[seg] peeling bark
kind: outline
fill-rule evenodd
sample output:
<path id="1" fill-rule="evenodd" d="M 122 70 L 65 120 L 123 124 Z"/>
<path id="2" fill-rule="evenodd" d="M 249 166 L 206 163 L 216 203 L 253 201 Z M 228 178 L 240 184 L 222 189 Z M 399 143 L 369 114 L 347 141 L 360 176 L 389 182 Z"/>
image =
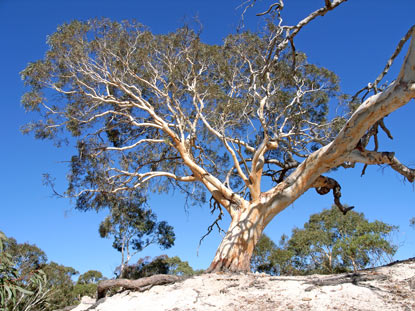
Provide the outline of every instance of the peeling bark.
<path id="1" fill-rule="evenodd" d="M 219 246 L 215 256 L 210 266 L 207 270 L 208 273 L 220 271 L 239 272 L 248 272 L 250 269 L 250 262 L 254 248 L 261 235 L 264 228 L 264 219 L 265 211 L 261 205 L 249 206 L 240 212 L 238 216 L 232 219 L 230 226 L 224 238 Z"/>

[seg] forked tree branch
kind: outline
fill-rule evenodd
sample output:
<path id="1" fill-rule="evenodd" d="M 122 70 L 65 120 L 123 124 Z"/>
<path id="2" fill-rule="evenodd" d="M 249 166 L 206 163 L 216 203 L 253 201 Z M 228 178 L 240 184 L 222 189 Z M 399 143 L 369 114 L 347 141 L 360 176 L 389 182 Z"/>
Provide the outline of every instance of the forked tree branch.
<path id="1" fill-rule="evenodd" d="M 337 167 L 359 155 L 355 153 L 356 147 L 359 141 L 374 124 L 392 112 L 403 106 L 415 98 L 415 27 L 411 28 L 412 39 L 406 56 L 397 79 L 387 88 L 383 91 L 372 96 L 359 106 L 346 123 L 332 142 L 313 153 L 304 161 L 286 178 L 284 182 L 264 193 L 264 197 L 270 198 L 271 203 L 267 211 L 267 221 L 270 221 L 273 217 L 287 206 L 293 202 L 307 190 L 311 187 L 317 187 L 324 186 L 325 179 L 320 176 L 331 169 Z M 372 157 L 378 160 L 366 160 L 370 157 L 358 157 L 361 162 L 365 161 L 371 164 L 378 164 L 378 162 L 385 162 L 413 182 L 414 176 L 413 171 L 402 165 L 398 160 L 393 157 L 383 157 L 379 159 L 376 157 Z M 335 186 L 333 182 L 333 186 L 327 187 L 334 190 Z"/>
<path id="2" fill-rule="evenodd" d="M 269 71 L 269 69 L 279 58 L 280 53 L 290 44 L 292 48 L 292 53 L 295 53 L 295 49 L 294 40 L 295 36 L 299 33 L 302 28 L 311 22 L 311 21 L 320 16 L 324 16 L 328 12 L 334 9 L 348 0 L 334 0 L 333 2 L 326 0 L 325 2 L 325 6 L 311 13 L 306 17 L 299 22 L 294 26 L 283 26 L 286 30 L 286 34 L 284 39 L 277 44 L 278 41 L 276 36 L 272 41 L 269 47 L 268 63 L 261 72 L 261 75 L 265 75 L 265 73 Z M 277 9 L 283 6 L 277 6 L 277 4 L 274 4 Z M 267 12 L 271 11 L 273 7 L 271 6 Z M 272 53 L 274 55 L 272 58 Z M 295 60 L 295 54 L 294 57 Z"/>

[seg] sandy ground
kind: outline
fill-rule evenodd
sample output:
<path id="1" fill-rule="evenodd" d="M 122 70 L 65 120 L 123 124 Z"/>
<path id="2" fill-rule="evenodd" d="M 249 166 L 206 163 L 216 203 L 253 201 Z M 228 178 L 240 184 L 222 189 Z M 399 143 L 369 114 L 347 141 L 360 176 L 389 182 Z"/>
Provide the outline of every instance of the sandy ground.
<path id="1" fill-rule="evenodd" d="M 358 276 L 342 274 L 325 276 L 317 275 L 302 277 L 275 277 L 264 274 L 208 274 L 195 277 L 173 284 L 153 287 L 149 290 L 144 292 L 133 292 L 127 291 L 96 301 L 87 298 L 77 307 L 73 311 L 91 310 L 96 311 L 187 311 L 208 311 L 219 310 L 223 311 L 297 310 L 397 310 L 411 311 L 415 309 L 415 258 L 407 261 L 360 272 Z"/>

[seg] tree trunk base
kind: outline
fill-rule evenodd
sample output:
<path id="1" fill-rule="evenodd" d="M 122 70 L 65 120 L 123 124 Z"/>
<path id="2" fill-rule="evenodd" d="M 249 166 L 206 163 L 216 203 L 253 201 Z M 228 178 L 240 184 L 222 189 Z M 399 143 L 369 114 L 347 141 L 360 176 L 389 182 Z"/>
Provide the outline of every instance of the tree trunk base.
<path id="1" fill-rule="evenodd" d="M 224 259 L 216 261 L 213 261 L 209 267 L 206 271 L 206 273 L 214 273 L 218 272 L 233 273 L 246 273 L 250 271 L 249 267 L 242 266 L 234 264 L 232 264 L 232 260 L 224 258 Z"/>
<path id="2" fill-rule="evenodd" d="M 135 280 L 124 279 L 106 280 L 99 282 L 97 290 L 97 300 L 105 297 L 108 290 L 118 287 L 122 287 L 123 289 L 128 290 L 140 291 L 140 292 L 148 290 L 152 287 L 156 285 L 160 285 L 171 284 L 182 280 L 182 278 L 178 276 L 174 275 L 167 275 L 159 274 L 148 277 L 142 278 Z"/>

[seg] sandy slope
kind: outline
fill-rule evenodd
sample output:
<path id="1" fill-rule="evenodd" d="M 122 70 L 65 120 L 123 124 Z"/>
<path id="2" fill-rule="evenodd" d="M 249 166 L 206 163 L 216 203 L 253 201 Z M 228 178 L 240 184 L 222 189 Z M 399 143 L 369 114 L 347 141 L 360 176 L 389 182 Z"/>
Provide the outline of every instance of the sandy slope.
<path id="1" fill-rule="evenodd" d="M 190 278 L 178 283 L 161 286 L 155 286 L 146 292 L 133 292 L 125 291 L 119 294 L 102 299 L 97 302 L 86 300 L 72 311 L 80 311 L 88 310 L 101 311 L 159 311 L 182 311 L 193 310 L 202 311 L 219 310 L 223 311 L 244 310 L 344 310 L 401 310 L 410 311 L 415 310 L 415 258 L 407 261 L 360 272 L 358 276 L 344 274 L 327 276 L 314 275 L 305 277 L 274 277 L 264 274 L 208 274 Z"/>

